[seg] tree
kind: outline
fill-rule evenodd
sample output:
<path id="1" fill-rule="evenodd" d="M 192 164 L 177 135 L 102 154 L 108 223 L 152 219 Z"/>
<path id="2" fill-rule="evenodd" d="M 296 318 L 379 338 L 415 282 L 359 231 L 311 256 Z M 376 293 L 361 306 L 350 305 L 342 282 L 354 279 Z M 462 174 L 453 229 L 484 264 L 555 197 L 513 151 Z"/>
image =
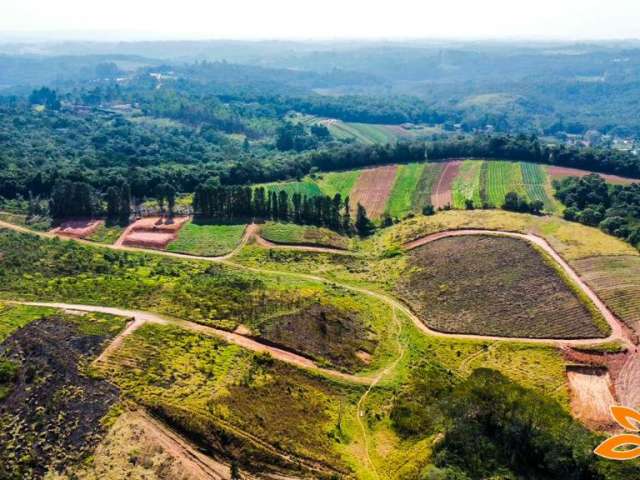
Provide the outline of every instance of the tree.
<path id="1" fill-rule="evenodd" d="M 465 209 L 468 210 L 474 210 L 475 207 L 472 199 L 465 199 Z"/>
<path id="2" fill-rule="evenodd" d="M 121 193 L 116 186 L 112 186 L 107 189 L 106 195 L 107 209 L 107 224 L 111 225 L 116 222 L 120 218 L 121 206 Z"/>
<path id="3" fill-rule="evenodd" d="M 130 186 L 128 182 L 124 182 L 121 187 L 120 192 L 120 200 L 119 219 L 120 225 L 124 226 L 128 225 L 130 219 L 131 213 L 131 191 Z"/>
<path id="4" fill-rule="evenodd" d="M 237 461 L 235 460 L 231 462 L 230 476 L 231 480 L 239 480 L 241 479 L 239 466 Z"/>
<path id="5" fill-rule="evenodd" d="M 374 227 L 367 215 L 366 210 L 359 202 L 357 205 L 357 209 L 355 227 L 357 234 L 363 237 L 369 235 L 374 231 Z"/>
<path id="6" fill-rule="evenodd" d="M 422 214 L 426 216 L 430 216 L 435 214 L 435 210 L 433 205 L 431 204 L 427 204 L 423 206 L 422 210 Z"/>

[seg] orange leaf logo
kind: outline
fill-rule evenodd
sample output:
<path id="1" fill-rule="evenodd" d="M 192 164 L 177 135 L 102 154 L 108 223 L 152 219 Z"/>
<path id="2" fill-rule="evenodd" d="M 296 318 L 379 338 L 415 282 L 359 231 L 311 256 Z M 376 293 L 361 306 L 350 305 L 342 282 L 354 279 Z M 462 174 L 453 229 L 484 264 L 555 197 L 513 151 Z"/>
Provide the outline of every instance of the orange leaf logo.
<path id="1" fill-rule="evenodd" d="M 631 460 L 640 457 L 640 435 L 628 433 L 616 435 L 602 442 L 594 451 L 595 454 L 607 459 L 614 460 Z M 640 431 L 640 413 L 630 408 L 621 406 L 611 406 L 611 412 L 612 416 L 617 423 L 627 431 L 636 432 Z M 629 448 L 619 449 L 627 446 L 633 446 L 636 448 Z"/>

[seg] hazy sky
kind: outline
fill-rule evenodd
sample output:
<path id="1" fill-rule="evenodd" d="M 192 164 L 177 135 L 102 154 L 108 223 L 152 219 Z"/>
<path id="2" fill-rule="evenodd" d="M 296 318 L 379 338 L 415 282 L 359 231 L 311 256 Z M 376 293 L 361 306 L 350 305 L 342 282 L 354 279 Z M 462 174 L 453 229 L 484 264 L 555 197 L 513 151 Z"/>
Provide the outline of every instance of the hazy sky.
<path id="1" fill-rule="evenodd" d="M 40 0 L 0 0 L 0 33 L 31 32 L 63 32 L 62 36 L 91 37 L 91 32 L 100 34 L 96 38 L 325 38 L 414 38 L 524 38 L 528 37 L 562 39 L 640 38 L 640 0 L 350 0 Z"/>

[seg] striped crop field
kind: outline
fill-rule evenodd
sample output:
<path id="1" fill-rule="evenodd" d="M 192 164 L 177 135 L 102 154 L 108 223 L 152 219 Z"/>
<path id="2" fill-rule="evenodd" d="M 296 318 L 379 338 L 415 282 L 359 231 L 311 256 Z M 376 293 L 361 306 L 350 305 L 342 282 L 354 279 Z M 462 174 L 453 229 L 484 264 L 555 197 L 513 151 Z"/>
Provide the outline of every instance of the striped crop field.
<path id="1" fill-rule="evenodd" d="M 444 164 L 440 163 L 426 163 L 419 178 L 413 193 L 412 203 L 413 211 L 417 213 L 421 212 L 424 206 L 432 202 L 431 198 L 440 177 L 444 168 Z"/>
<path id="2" fill-rule="evenodd" d="M 483 163 L 483 167 L 486 168 L 486 184 L 484 185 L 484 190 L 486 197 L 482 199 L 491 205 L 499 208 L 504 203 L 505 197 L 508 192 L 515 192 L 522 196 L 527 197 L 527 192 L 525 191 L 523 178 L 520 164 L 511 162 L 499 161 L 488 161 Z"/>
<path id="3" fill-rule="evenodd" d="M 551 212 L 556 210 L 556 202 L 553 198 L 553 193 L 549 178 L 544 165 L 522 162 L 520 165 L 525 189 L 530 201 L 538 200 L 543 202 L 546 211 Z"/>
<path id="4" fill-rule="evenodd" d="M 394 185 L 387 203 L 386 211 L 392 218 L 401 218 L 414 210 L 414 194 L 417 190 L 418 183 L 421 179 L 425 167 L 425 163 L 413 163 L 399 166 Z"/>
<path id="5" fill-rule="evenodd" d="M 473 201 L 475 206 L 481 206 L 482 202 L 480 196 L 480 174 L 482 165 L 481 161 L 466 160 L 462 164 L 459 169 L 458 175 L 453 182 L 452 207 L 458 209 L 465 209 L 465 201 L 469 199 Z"/>

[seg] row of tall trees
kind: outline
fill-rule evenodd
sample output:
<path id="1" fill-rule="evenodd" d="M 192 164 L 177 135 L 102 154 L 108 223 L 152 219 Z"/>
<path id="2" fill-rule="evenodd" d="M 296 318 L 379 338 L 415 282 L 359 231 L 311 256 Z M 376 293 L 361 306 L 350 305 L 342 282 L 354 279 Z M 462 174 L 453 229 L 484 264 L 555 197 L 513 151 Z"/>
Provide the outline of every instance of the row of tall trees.
<path id="1" fill-rule="evenodd" d="M 326 227 L 345 234 L 356 232 L 361 235 L 368 235 L 373 228 L 364 208 L 359 203 L 357 206 L 355 222 L 352 217 L 352 212 L 349 198 L 337 194 L 332 197 L 323 195 L 308 196 L 297 192 L 290 195 L 286 190 L 275 191 L 260 187 L 254 188 L 243 186 L 224 186 L 210 182 L 198 187 L 194 195 L 193 204 L 194 214 L 199 218 L 226 222 L 240 218 L 260 218 Z"/>

